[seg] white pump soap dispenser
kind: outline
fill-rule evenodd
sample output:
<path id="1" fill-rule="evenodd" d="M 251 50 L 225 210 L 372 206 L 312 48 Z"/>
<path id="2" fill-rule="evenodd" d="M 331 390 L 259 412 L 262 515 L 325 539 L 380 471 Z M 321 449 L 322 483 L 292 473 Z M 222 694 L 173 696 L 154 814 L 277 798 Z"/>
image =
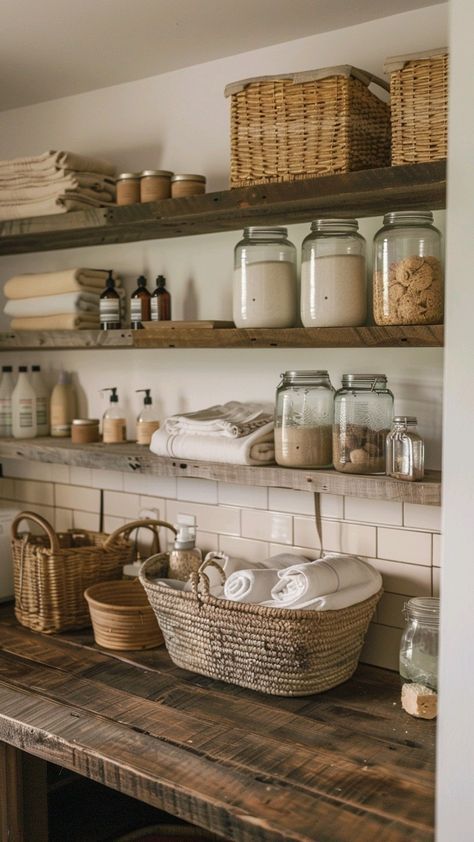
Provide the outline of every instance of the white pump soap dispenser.
<path id="1" fill-rule="evenodd" d="M 177 532 L 173 549 L 170 554 L 169 565 L 169 578 L 187 581 L 192 572 L 197 572 L 202 562 L 202 553 L 200 549 L 196 547 L 196 520 L 195 516 L 184 514 L 178 514 L 178 521 L 175 525 Z"/>

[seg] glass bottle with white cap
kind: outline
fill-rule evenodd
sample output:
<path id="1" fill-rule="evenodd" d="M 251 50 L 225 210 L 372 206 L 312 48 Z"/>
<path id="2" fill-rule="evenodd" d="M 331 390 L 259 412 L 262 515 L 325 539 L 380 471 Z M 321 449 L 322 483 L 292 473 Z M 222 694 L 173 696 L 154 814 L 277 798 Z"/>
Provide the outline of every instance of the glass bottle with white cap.
<path id="1" fill-rule="evenodd" d="M 407 481 L 414 481 L 421 480 L 424 475 L 424 440 L 416 433 L 417 418 L 413 416 L 395 416 L 393 420 L 392 431 L 387 435 L 386 448 L 386 474 L 395 478 Z"/>

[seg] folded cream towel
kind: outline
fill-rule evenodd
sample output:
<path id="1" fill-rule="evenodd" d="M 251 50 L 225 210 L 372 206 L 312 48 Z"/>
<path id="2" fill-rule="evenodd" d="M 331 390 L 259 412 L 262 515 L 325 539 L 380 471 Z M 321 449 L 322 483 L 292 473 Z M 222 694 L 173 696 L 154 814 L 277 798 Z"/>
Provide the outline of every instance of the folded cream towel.
<path id="1" fill-rule="evenodd" d="M 171 434 L 193 434 L 236 438 L 246 436 L 255 430 L 263 427 L 273 420 L 273 406 L 256 402 L 247 402 L 231 401 L 221 405 L 217 405 L 197 411 L 173 416 L 165 420 L 164 425 L 167 432 Z"/>
<path id="2" fill-rule="evenodd" d="M 79 314 L 87 312 L 98 315 L 99 311 L 99 305 L 100 299 L 99 294 L 94 294 L 82 292 L 74 292 L 55 295 L 40 296 L 26 299 L 8 300 L 4 310 L 5 314 L 13 318 L 52 316 L 64 314 Z"/>
<path id="3" fill-rule="evenodd" d="M 259 563 L 252 564 L 243 559 L 232 557 L 221 551 L 210 551 L 205 557 L 204 562 L 214 561 L 222 570 L 226 581 L 236 572 L 242 570 L 247 570 L 252 567 L 258 568 L 262 565 Z M 204 570 L 205 575 L 209 578 L 210 593 L 215 596 L 222 596 L 224 589 L 224 581 L 217 567 L 210 564 Z"/>
<path id="4" fill-rule="evenodd" d="M 84 313 L 83 315 L 65 314 L 46 316 L 15 318 L 11 320 L 10 327 L 12 330 L 25 331 L 32 330 L 36 331 L 41 330 L 98 330 L 100 326 L 99 318 L 90 313 Z"/>
<path id="5" fill-rule="evenodd" d="M 317 610 L 327 610 L 328 606 L 344 607 L 337 599 L 328 599 L 333 594 L 346 594 L 341 597 L 341 602 L 352 598 L 352 592 L 365 594 L 357 601 L 362 601 L 378 591 L 382 585 L 382 579 L 377 570 L 367 563 L 354 556 L 330 555 L 316 561 L 295 565 L 278 572 L 278 580 L 272 590 L 270 600 L 265 603 L 274 607 L 297 608 L 313 608 Z"/>
<path id="6" fill-rule="evenodd" d="M 106 207 L 115 207 L 115 201 L 100 200 L 87 194 L 87 191 L 78 190 L 67 193 L 63 193 L 54 197 L 26 202 L 19 204 L 14 203 L 0 204 L 0 220 L 3 221 L 32 217 L 54 215 L 61 213 L 66 213 L 71 211 L 86 210 L 93 208 Z"/>
<path id="7" fill-rule="evenodd" d="M 93 187 L 62 183 L 58 184 L 49 184 L 42 186 L 31 186 L 15 189 L 5 189 L 0 184 L 0 210 L 6 207 L 14 206 L 23 209 L 25 205 L 32 206 L 36 203 L 42 204 L 48 201 L 54 202 L 63 195 L 67 198 L 83 197 L 102 202 L 115 203 L 115 192 L 106 188 L 98 189 Z"/>
<path id="8" fill-rule="evenodd" d="M 151 441 L 150 450 L 157 455 L 183 459 L 202 460 L 221 463 L 256 465 L 268 464 L 274 462 L 274 446 L 273 421 L 247 435 L 236 438 L 219 436 L 188 434 L 169 434 L 164 425 L 154 433 Z"/>
<path id="9" fill-rule="evenodd" d="M 99 270 L 83 268 L 73 268 L 52 272 L 23 274 L 11 277 L 4 285 L 4 294 L 7 299 L 26 299 L 35 297 L 55 295 L 72 292 L 90 291 L 100 293 L 104 288 L 108 272 L 104 270 Z M 114 274 L 116 286 L 120 286 L 120 281 Z"/>
<path id="10" fill-rule="evenodd" d="M 271 592 L 273 587 L 278 579 L 278 569 L 248 569 L 235 572 L 225 581 L 223 597 L 229 600 L 246 603 L 260 603 L 271 598 Z"/>
<path id="11" fill-rule="evenodd" d="M 93 158 L 69 152 L 52 150 L 36 156 L 30 156 L 0 161 L 0 174 L 13 173 L 31 173 L 64 170 L 91 172 L 110 176 L 114 176 L 116 172 L 115 166 L 105 160 Z"/>

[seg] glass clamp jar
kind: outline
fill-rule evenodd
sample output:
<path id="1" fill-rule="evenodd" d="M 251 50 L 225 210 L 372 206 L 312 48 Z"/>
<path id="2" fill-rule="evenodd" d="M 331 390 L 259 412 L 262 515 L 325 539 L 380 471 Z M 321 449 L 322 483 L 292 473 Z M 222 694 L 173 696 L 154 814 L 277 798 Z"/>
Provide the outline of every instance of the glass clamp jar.
<path id="1" fill-rule="evenodd" d="M 275 425 L 275 459 L 278 464 L 286 467 L 309 468 L 327 468 L 332 466 L 332 428 L 334 409 L 334 391 L 327 371 L 287 371 L 281 375 L 282 379 L 277 389 L 276 396 Z"/>
<path id="2" fill-rule="evenodd" d="M 358 232 L 358 223 L 356 219 L 320 219 L 311 222 L 311 232 L 304 240 L 302 246 L 301 287 L 301 319 L 304 327 L 341 326 L 360 326 L 366 323 L 367 307 L 366 241 Z"/>
<path id="3" fill-rule="evenodd" d="M 387 377 L 383 374 L 344 374 L 342 380 L 342 388 L 335 393 L 335 418 L 333 432 L 333 446 L 334 466 L 336 470 L 347 473 L 366 474 L 385 473 L 385 457 L 386 437 L 389 432 L 393 415 L 393 395 L 387 386 Z"/>
<path id="4" fill-rule="evenodd" d="M 287 238 L 287 229 L 283 227 L 266 228 L 260 227 L 251 227 L 244 230 L 242 239 L 235 248 L 233 284 L 233 320 L 237 328 L 281 328 L 294 326 L 297 318 L 296 252 L 294 245 Z"/>
<path id="5" fill-rule="evenodd" d="M 432 212 L 410 211 L 389 213 L 384 216 L 384 226 L 375 234 L 374 243 L 373 303 L 375 323 L 379 325 L 411 325 L 440 323 L 443 319 L 443 273 L 441 261 L 441 234 L 433 224 Z"/>
<path id="6" fill-rule="evenodd" d="M 413 416 L 395 416 L 393 420 L 392 431 L 387 435 L 386 446 L 386 474 L 394 478 L 407 481 L 418 481 L 424 478 L 424 441 L 416 432 L 417 418 Z"/>
<path id="7" fill-rule="evenodd" d="M 438 658 L 439 614 L 439 599 L 431 597 L 418 597 L 409 600 L 405 605 L 404 610 L 406 626 L 401 639 L 399 668 L 401 677 L 406 681 L 418 683 L 437 691 Z"/>

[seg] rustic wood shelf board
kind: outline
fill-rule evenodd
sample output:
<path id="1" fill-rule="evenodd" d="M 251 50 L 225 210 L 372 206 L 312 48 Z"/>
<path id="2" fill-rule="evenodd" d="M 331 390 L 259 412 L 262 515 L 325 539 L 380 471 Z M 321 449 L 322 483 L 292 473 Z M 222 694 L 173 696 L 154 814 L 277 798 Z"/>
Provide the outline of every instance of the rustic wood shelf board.
<path id="1" fill-rule="evenodd" d="M 170 322 L 170 328 L 163 327 L 158 330 L 66 331 L 0 331 L 0 351 L 42 349 L 109 349 L 132 348 L 149 349 L 172 348 L 301 348 L 412 347 L 442 347 L 444 340 L 444 325 L 385 327 L 374 326 L 358 327 L 263 329 L 241 329 L 231 328 L 221 329 L 172 327 Z"/>
<path id="2" fill-rule="evenodd" d="M 97 444 L 73 445 L 69 439 L 38 438 L 30 440 L 0 439 L 0 458 L 17 458 L 54 464 L 61 464 L 158 476 L 201 478 L 251 486 L 267 486 L 384 500 L 440 506 L 441 502 L 441 472 L 429 471 L 422 482 L 410 483 L 379 475 L 348 475 L 332 470 L 315 470 L 291 469 L 274 466 L 256 467 L 173 459 L 155 456 L 147 448 L 131 443 L 112 445 Z"/>
<path id="3" fill-rule="evenodd" d="M 239 229 L 249 225 L 257 225 L 305 222 L 317 216 L 375 216 L 391 210 L 416 209 L 436 209 L 446 206 L 446 161 L 397 166 L 295 181 L 290 183 L 277 183 L 212 193 L 186 198 L 111 208 L 101 208 L 57 215 L 0 222 L 0 255 L 184 236 Z"/>

